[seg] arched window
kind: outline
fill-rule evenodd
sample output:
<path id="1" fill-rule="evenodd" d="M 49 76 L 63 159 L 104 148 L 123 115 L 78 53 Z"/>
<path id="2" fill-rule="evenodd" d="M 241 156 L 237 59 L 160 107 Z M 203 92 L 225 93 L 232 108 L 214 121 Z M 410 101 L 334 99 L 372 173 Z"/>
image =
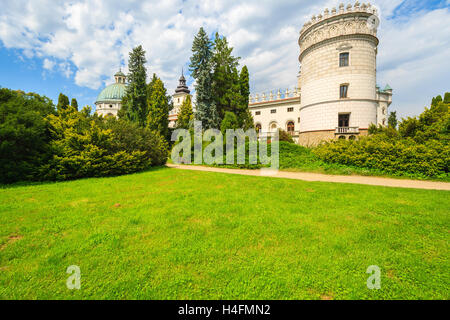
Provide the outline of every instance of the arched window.
<path id="1" fill-rule="evenodd" d="M 275 132 L 275 131 L 277 128 L 277 124 L 276 123 L 272 123 L 270 126 L 270 128 L 271 132 Z"/>
<path id="2" fill-rule="evenodd" d="M 259 124 L 256 124 L 255 128 L 257 133 L 260 133 L 261 131 L 261 124 L 257 123 Z"/>
<path id="3" fill-rule="evenodd" d="M 355 140 L 356 138 L 356 136 L 352 135 L 350 137 L 349 135 L 349 140 Z"/>
<path id="4" fill-rule="evenodd" d="M 287 124 L 287 130 L 288 132 L 292 132 L 293 134 L 295 127 L 295 125 L 293 121 L 289 121 Z"/>
<path id="5" fill-rule="evenodd" d="M 339 139 L 346 139 L 345 136 L 339 136 L 338 140 Z"/>

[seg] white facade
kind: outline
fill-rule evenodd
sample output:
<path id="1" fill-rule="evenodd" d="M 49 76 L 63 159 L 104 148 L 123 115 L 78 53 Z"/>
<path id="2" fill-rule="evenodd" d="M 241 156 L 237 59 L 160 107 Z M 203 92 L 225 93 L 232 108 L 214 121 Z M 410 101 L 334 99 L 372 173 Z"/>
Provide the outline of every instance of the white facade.
<path id="1" fill-rule="evenodd" d="M 392 90 L 387 86 L 383 91 L 376 86 L 376 60 L 378 41 L 376 34 L 376 25 L 370 23 L 377 11 L 369 5 L 357 3 L 353 6 L 349 5 L 346 10 L 342 4 L 338 9 L 326 10 L 306 23 L 301 30 L 299 39 L 301 72 L 297 86 L 292 93 L 250 96 L 250 107 L 256 125 L 260 122 L 263 133 L 273 131 L 272 124 L 277 123 L 279 128 L 288 131 L 287 122 L 294 120 L 295 126 L 293 131 L 290 126 L 290 132 L 299 143 L 306 145 L 316 144 L 323 140 L 349 137 L 354 138 L 360 134 L 367 134 L 369 124 L 386 125 L 388 110 L 392 96 Z M 288 104 L 294 110 L 288 113 L 285 109 Z M 277 109 L 268 114 L 267 109 Z"/>

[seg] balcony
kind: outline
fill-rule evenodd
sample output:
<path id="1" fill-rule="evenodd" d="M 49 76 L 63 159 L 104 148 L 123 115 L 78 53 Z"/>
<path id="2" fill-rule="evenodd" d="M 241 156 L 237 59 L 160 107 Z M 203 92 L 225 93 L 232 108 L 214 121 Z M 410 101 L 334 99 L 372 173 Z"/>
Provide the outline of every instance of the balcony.
<path id="1" fill-rule="evenodd" d="M 359 134 L 359 127 L 336 127 L 335 134 Z"/>

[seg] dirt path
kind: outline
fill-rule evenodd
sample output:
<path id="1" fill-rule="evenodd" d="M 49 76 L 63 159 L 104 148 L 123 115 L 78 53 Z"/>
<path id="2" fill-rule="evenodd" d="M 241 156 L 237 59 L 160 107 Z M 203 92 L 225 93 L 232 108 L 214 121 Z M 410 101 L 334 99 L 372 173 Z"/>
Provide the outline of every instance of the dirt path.
<path id="1" fill-rule="evenodd" d="M 167 164 L 167 167 L 186 170 L 217 172 L 233 174 L 237 174 L 255 176 L 268 176 L 278 178 L 294 179 L 308 181 L 318 181 L 327 182 L 348 183 L 380 186 L 395 187 L 408 188 L 425 189 L 444 190 L 450 191 L 450 183 L 444 182 L 425 181 L 415 180 L 399 179 L 365 176 L 355 176 L 329 175 L 317 173 L 297 172 L 279 171 L 273 172 L 266 170 L 229 169 L 225 168 L 208 167 L 204 166 L 184 165 Z"/>

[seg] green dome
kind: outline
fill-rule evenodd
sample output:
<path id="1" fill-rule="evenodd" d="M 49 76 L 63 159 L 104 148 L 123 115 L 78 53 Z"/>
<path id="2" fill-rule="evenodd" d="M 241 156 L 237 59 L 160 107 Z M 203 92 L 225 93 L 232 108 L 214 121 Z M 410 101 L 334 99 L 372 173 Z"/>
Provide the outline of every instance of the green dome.
<path id="1" fill-rule="evenodd" d="M 121 101 L 122 99 L 125 95 L 126 85 L 122 83 L 115 83 L 110 85 L 109 85 L 104 89 L 100 93 L 97 98 L 96 103 L 103 102 L 117 101 Z"/>

